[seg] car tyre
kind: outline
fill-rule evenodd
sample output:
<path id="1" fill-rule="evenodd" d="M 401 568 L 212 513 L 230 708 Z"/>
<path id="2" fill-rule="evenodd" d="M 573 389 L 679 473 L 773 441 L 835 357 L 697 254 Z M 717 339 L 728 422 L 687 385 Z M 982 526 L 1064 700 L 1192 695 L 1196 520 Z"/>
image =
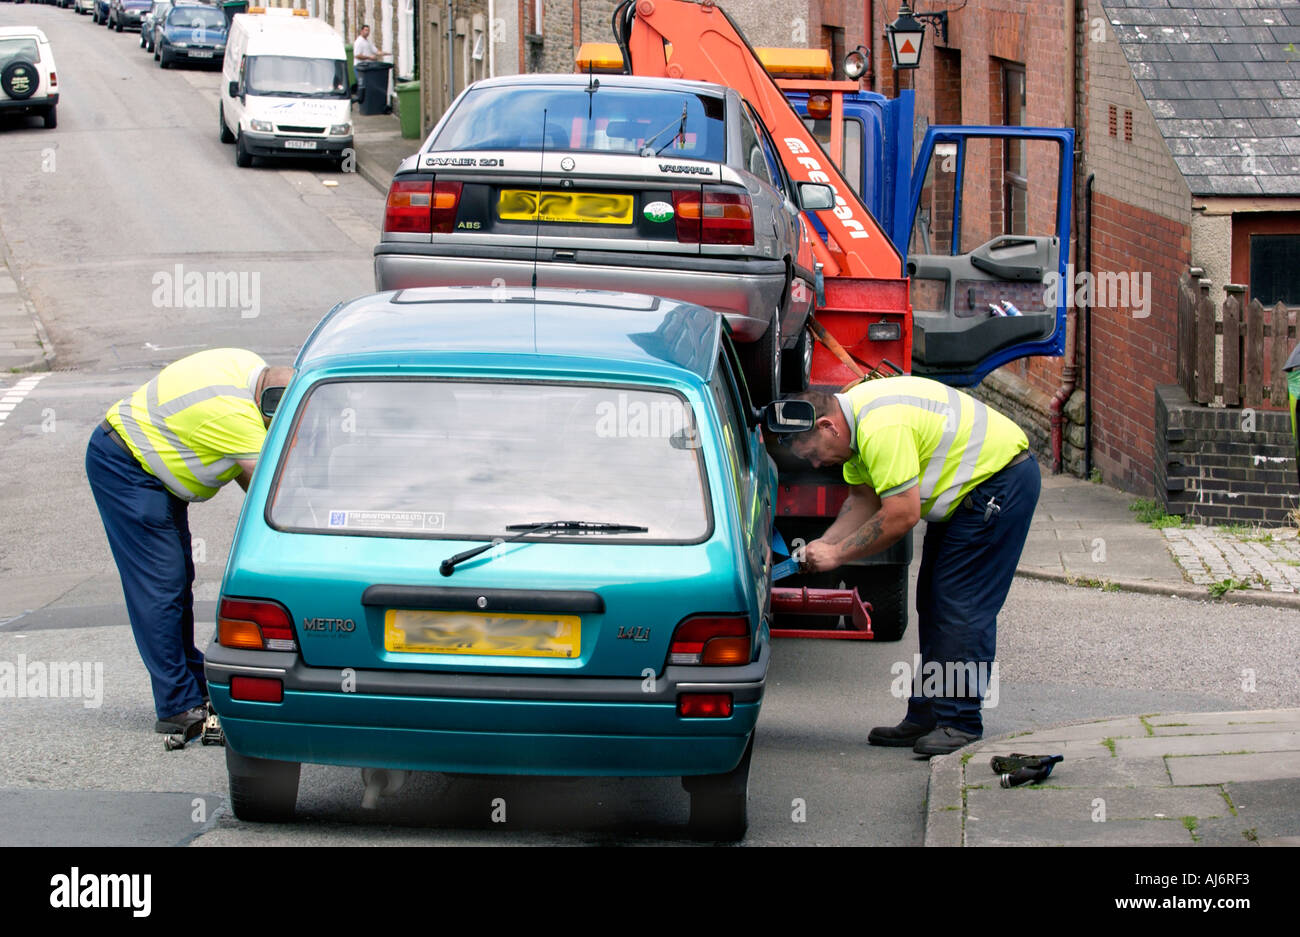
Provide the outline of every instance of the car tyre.
<path id="1" fill-rule="evenodd" d="M 290 822 L 294 817 L 301 767 L 300 763 L 278 761 L 245 756 L 235 752 L 227 743 L 226 756 L 231 810 L 238 819 L 249 822 Z"/>
<path id="2" fill-rule="evenodd" d="M 57 127 L 57 123 L 56 104 L 48 106 L 43 115 L 45 129 L 53 129 Z"/>
<path id="3" fill-rule="evenodd" d="M 810 386 L 814 338 L 809 324 L 805 324 L 801 332 L 799 341 L 793 349 L 782 352 L 782 390 L 787 393 L 797 393 L 805 390 Z"/>
<path id="4" fill-rule="evenodd" d="M 224 144 L 229 144 L 235 142 L 235 137 L 228 128 L 224 120 L 224 105 L 219 103 L 219 120 L 220 142 Z"/>
<path id="5" fill-rule="evenodd" d="M 243 168 L 251 167 L 253 163 L 253 155 L 246 150 L 241 132 L 236 139 L 236 146 L 235 161 L 237 166 Z"/>
<path id="6" fill-rule="evenodd" d="M 123 32 L 123 28 L 119 19 L 111 24 L 115 31 L 119 33 Z"/>
<path id="7" fill-rule="evenodd" d="M 708 841 L 733 842 L 743 838 L 747 829 L 747 807 L 749 774 L 755 733 L 751 732 L 745 751 L 736 767 L 724 774 L 684 777 L 681 782 L 690 795 L 690 812 L 689 829 L 695 838 Z"/>
<path id="8" fill-rule="evenodd" d="M 165 69 L 169 68 L 171 64 L 171 60 L 168 56 L 165 49 L 160 49 L 158 53 L 156 53 L 155 58 L 158 62 L 161 69 Z"/>
<path id="9" fill-rule="evenodd" d="M 737 352 L 740 357 L 752 403 L 756 406 L 761 406 L 778 398 L 781 386 L 781 356 L 778 310 L 764 335 L 752 343 L 737 345 Z"/>
<path id="10" fill-rule="evenodd" d="M 859 593 L 871 605 L 871 625 L 876 641 L 891 642 L 900 640 L 906 631 L 908 620 L 908 601 L 909 567 L 903 564 L 883 564 L 863 567 L 854 580 Z"/>

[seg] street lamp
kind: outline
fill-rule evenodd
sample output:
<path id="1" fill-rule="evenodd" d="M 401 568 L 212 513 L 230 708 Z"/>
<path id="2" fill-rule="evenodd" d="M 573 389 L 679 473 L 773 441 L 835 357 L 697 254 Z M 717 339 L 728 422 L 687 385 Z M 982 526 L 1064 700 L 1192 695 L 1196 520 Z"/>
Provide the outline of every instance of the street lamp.
<path id="1" fill-rule="evenodd" d="M 925 26 L 927 22 L 934 26 L 941 42 L 947 44 L 947 12 L 929 13 L 913 13 L 907 1 L 901 3 L 898 17 L 886 27 L 886 31 L 894 68 L 898 70 L 918 68 L 923 44 Z"/>

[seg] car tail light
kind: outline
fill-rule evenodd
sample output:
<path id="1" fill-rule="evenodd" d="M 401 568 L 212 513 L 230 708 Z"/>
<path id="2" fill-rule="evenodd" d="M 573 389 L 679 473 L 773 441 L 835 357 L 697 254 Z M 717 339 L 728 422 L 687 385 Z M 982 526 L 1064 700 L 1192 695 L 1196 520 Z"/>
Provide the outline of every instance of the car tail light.
<path id="1" fill-rule="evenodd" d="M 707 616 L 691 618 L 680 623 L 674 631 L 669 650 L 669 664 L 696 664 L 722 666 L 749 663 L 751 654 L 751 641 L 748 620 L 742 617 Z"/>
<path id="2" fill-rule="evenodd" d="M 702 191 L 690 190 L 672 190 L 678 242 L 685 243 L 753 245 L 754 241 L 752 202 L 748 194 L 728 189 L 704 187 Z"/>
<path id="3" fill-rule="evenodd" d="M 385 233 L 430 233 L 432 229 L 433 180 L 416 180 L 412 181 L 394 180 L 390 187 L 387 198 L 384 225 Z"/>
<path id="4" fill-rule="evenodd" d="M 431 228 L 433 233 L 453 233 L 463 184 L 459 182 L 436 182 L 433 189 L 433 200 L 431 218 Z"/>
<path id="5" fill-rule="evenodd" d="M 754 241 L 752 202 L 748 194 L 742 192 L 713 190 L 705 187 L 702 220 L 702 244 L 725 244 L 752 245 Z"/>
<path id="6" fill-rule="evenodd" d="M 58 82 L 56 73 L 53 71 L 51 71 L 49 77 L 51 90 L 57 88 Z"/>
<path id="7" fill-rule="evenodd" d="M 230 693 L 232 699 L 248 701 L 279 703 L 283 701 L 283 684 L 280 679 L 255 677 L 231 676 Z"/>
<path id="8" fill-rule="evenodd" d="M 677 707 L 679 716 L 690 718 L 725 718 L 731 716 L 734 708 L 732 694 L 728 693 L 683 693 L 678 696 Z"/>
<path id="9" fill-rule="evenodd" d="M 274 601 L 262 599 L 224 598 L 220 602 L 218 614 L 218 642 L 221 646 L 240 649 L 294 651 L 298 650 L 289 613 L 284 606 Z"/>

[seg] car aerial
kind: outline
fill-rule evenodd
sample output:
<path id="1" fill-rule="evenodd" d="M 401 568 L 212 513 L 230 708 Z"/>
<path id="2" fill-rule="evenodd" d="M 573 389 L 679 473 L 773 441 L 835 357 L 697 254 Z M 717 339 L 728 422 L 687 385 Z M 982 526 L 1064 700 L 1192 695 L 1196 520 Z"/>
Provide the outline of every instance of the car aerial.
<path id="1" fill-rule="evenodd" d="M 172 7 L 170 0 L 151 0 L 150 7 L 142 18 L 141 27 L 140 46 L 150 53 L 154 51 L 157 31 L 161 26 L 166 14 Z"/>
<path id="2" fill-rule="evenodd" d="M 387 216 L 375 256 L 376 287 L 381 290 L 434 285 L 479 284 L 615 289 L 679 298 L 716 309 L 728 316 L 757 398 L 772 399 L 780 389 L 781 349 L 787 350 L 787 387 L 806 387 L 812 348 L 805 325 L 814 303 L 814 265 L 809 230 L 799 211 L 833 206 L 830 186 L 791 184 L 762 120 L 735 90 L 709 83 L 615 75 L 533 75 L 486 79 L 470 85 L 449 108 L 419 151 L 399 166 L 389 192 L 389 206 L 427 205 L 430 211 Z"/>
<path id="3" fill-rule="evenodd" d="M 207 685 L 224 729 L 232 810 L 242 820 L 283 821 L 292 817 L 302 762 L 391 770 L 502 775 L 679 776 L 690 794 L 692 826 L 712 837 L 742 836 L 750 755 L 770 655 L 768 586 L 775 475 L 719 314 L 703 307 L 654 297 L 586 291 L 462 287 L 406 290 L 366 297 L 335 307 L 308 337 L 274 418 L 236 530 L 219 600 L 218 631 L 206 654 Z"/>
<path id="4" fill-rule="evenodd" d="M 162 29 L 157 29 L 154 56 L 161 68 L 166 68 L 178 61 L 195 62 L 212 65 L 220 65 L 224 55 L 227 33 L 227 26 L 224 13 L 215 7 L 199 4 L 176 4 L 164 16 Z"/>
<path id="5" fill-rule="evenodd" d="M 41 29 L 35 27 L 21 26 L 17 27 L 0 27 L 0 113 L 14 113 L 37 114 L 42 117 L 46 128 L 55 128 L 57 124 L 57 108 L 59 93 L 56 67 L 49 41 Z"/>
<path id="6" fill-rule="evenodd" d="M 125 29 L 140 30 L 143 15 L 149 10 L 152 0 L 110 0 L 110 7 L 108 25 L 117 32 L 121 32 Z"/>

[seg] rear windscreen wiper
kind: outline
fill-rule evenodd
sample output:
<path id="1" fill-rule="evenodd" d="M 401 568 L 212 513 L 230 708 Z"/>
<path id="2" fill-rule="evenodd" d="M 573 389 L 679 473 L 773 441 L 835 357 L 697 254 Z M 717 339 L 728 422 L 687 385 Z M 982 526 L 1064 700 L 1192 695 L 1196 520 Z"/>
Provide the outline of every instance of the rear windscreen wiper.
<path id="1" fill-rule="evenodd" d="M 454 571 L 455 566 L 461 562 L 479 555 L 499 544 L 518 541 L 530 535 L 539 533 L 572 532 L 588 534 L 641 533 L 648 532 L 648 528 L 636 525 L 568 520 L 560 520 L 526 524 L 508 525 L 505 530 L 520 532 L 509 538 L 498 538 L 485 545 L 457 554 L 445 560 L 440 564 L 439 571 L 444 576 L 450 576 Z"/>

